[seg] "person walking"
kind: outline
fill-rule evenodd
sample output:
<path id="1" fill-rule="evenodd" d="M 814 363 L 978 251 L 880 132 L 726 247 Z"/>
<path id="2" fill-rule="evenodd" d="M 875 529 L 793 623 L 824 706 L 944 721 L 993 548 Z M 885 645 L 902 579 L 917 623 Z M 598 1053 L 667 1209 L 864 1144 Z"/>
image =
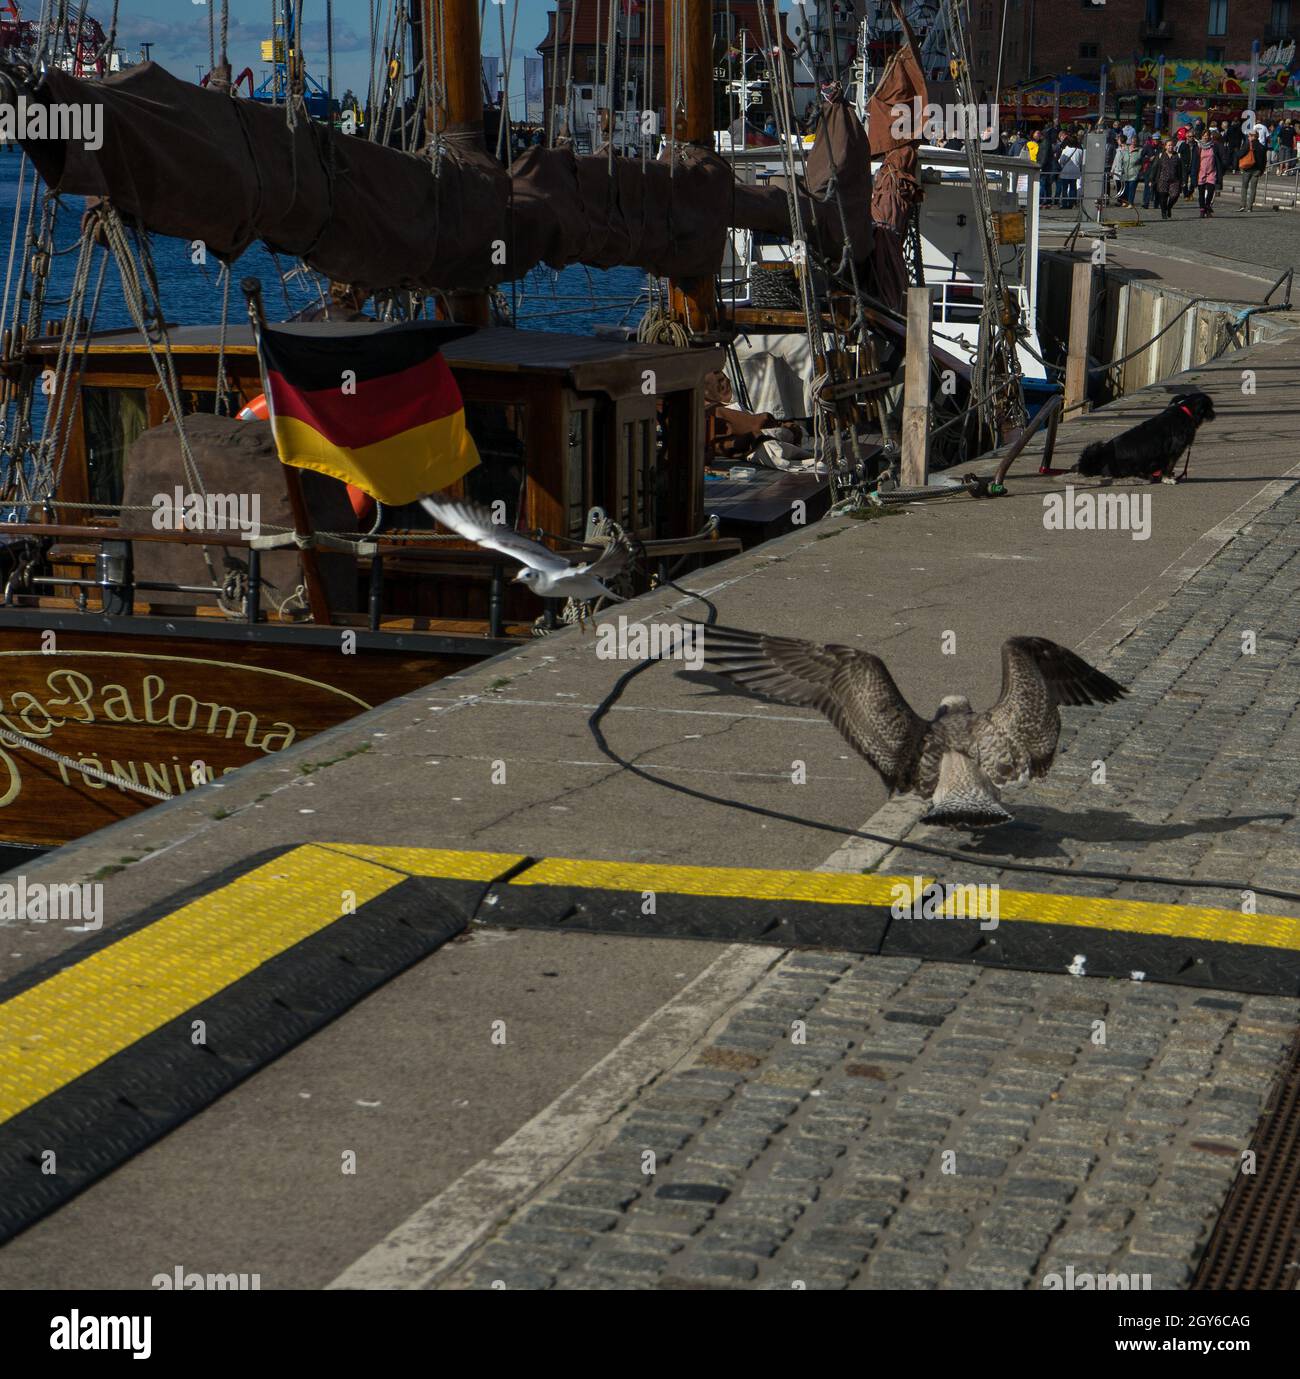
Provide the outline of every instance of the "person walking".
<path id="1" fill-rule="evenodd" d="M 1252 130 L 1238 160 L 1238 166 L 1241 176 L 1241 202 L 1238 212 L 1250 212 L 1254 210 L 1257 193 L 1267 162 L 1267 150 L 1261 136 L 1265 131 L 1263 125 L 1256 125 Z"/>
<path id="2" fill-rule="evenodd" d="M 1236 166 L 1245 151 L 1245 145 L 1248 141 L 1249 136 L 1248 132 L 1240 120 L 1233 120 L 1228 123 L 1227 131 L 1224 137 L 1225 148 L 1227 152 L 1230 166 Z"/>
<path id="3" fill-rule="evenodd" d="M 1140 151 L 1133 146 L 1126 136 L 1121 135 L 1112 167 L 1112 172 L 1118 191 L 1118 205 L 1132 207 L 1141 168 L 1141 160 Z"/>
<path id="4" fill-rule="evenodd" d="M 1212 217 L 1214 195 L 1221 184 L 1226 165 L 1226 156 L 1217 134 L 1210 133 L 1200 141 L 1197 162 L 1198 201 L 1201 218 Z"/>
<path id="5" fill-rule="evenodd" d="M 1074 209 L 1076 204 L 1079 181 L 1082 175 L 1084 156 L 1073 135 L 1067 132 L 1060 148 L 1058 180 L 1060 206 L 1064 209 Z"/>
<path id="6" fill-rule="evenodd" d="M 1053 126 L 1044 130 L 1040 141 L 1038 159 L 1041 171 L 1040 184 L 1040 200 L 1043 206 L 1054 206 L 1057 196 L 1057 178 L 1059 174 L 1059 160 L 1057 154 L 1059 131 Z"/>
<path id="7" fill-rule="evenodd" d="M 1183 186 L 1183 170 L 1175 140 L 1167 139 L 1155 163 L 1152 176 L 1162 220 L 1172 220 L 1172 208 L 1178 202 Z"/>
<path id="8" fill-rule="evenodd" d="M 1181 194 L 1185 200 L 1191 198 L 1195 184 L 1195 167 L 1197 142 L 1184 126 L 1178 130 L 1179 137 L 1177 148 L 1182 176 Z"/>
<path id="9" fill-rule="evenodd" d="M 1140 179 L 1143 190 L 1142 210 L 1149 210 L 1155 197 L 1153 175 L 1156 161 L 1160 153 L 1160 143 L 1153 137 L 1149 137 L 1144 142 L 1141 149 L 1141 168 Z"/>
<path id="10" fill-rule="evenodd" d="M 1295 155 L 1296 134 L 1294 126 L 1289 119 L 1284 119 L 1280 124 L 1278 129 L 1279 163 L 1283 171 L 1290 173 Z"/>

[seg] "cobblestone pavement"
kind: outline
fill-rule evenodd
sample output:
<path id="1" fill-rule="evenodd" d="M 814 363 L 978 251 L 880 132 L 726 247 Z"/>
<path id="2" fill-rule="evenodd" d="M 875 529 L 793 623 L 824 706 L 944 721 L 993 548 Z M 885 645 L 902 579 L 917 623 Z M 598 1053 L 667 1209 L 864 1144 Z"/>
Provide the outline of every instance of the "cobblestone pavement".
<path id="1" fill-rule="evenodd" d="M 1051 974 L 1026 974 L 906 959 L 801 952 L 785 956 L 691 1063 L 654 1081 L 562 1177 L 496 1232 L 442 1287 L 573 1288 L 1022 1288 L 1052 1286 L 1051 1274 L 1135 1275 L 1155 1288 L 1184 1286 L 1226 1195 L 1300 1017 L 1300 1001 Z M 1022 796 L 1021 816 L 1044 825 L 1019 852 L 1079 866 L 1218 876 L 1300 890 L 1300 824 L 1293 815 L 1300 775 L 1300 487 L 1255 519 L 1105 662 L 1134 692 L 1123 704 L 1073 720 L 1055 773 Z M 1044 888 L 1048 878 L 999 873 L 993 859 L 959 878 Z M 1221 894 L 1140 886 L 1140 898 L 1230 905 Z M 1119 883 L 1060 882 L 1076 893 L 1116 893 Z M 914 870 L 905 850 L 885 858 L 881 871 Z M 1094 760 L 1107 762 L 1107 783 L 1092 784 Z"/>
<path id="2" fill-rule="evenodd" d="M 1227 194 L 1217 205 L 1215 217 L 1200 219 L 1195 202 L 1180 202 L 1171 221 L 1162 222 L 1157 211 L 1143 212 L 1141 227 L 1120 227 L 1116 246 L 1131 245 L 1160 253 L 1184 250 L 1219 257 L 1225 261 L 1280 274 L 1284 269 L 1300 267 L 1300 211 L 1258 208 L 1251 214 L 1238 214 L 1239 190 L 1230 184 Z M 1075 216 L 1049 209 L 1044 216 L 1045 225 L 1073 224 Z M 1125 213 L 1112 209 L 1107 215 L 1119 220 Z"/>
<path id="3" fill-rule="evenodd" d="M 1028 879 L 977 864 L 985 854 L 1097 870 L 1236 880 L 1300 893 L 1300 620 L 1300 489 L 1299 484 L 1255 519 L 1106 659 L 1105 670 L 1131 689 L 1127 699 L 1089 716 L 1067 713 L 1060 752 L 1050 775 L 1016 797 L 1017 824 L 981 834 L 960 879 L 1033 889 L 1237 908 L 1243 900 L 1236 892 L 1035 875 Z M 910 874 L 923 865 L 923 856 L 900 849 L 886 858 L 880 870 Z M 1265 913 L 1300 915 L 1294 903 L 1260 896 L 1256 908 Z M 950 844 L 951 834 L 918 825 L 908 838 Z M 1105 783 L 1093 782 L 1099 762 L 1104 763 Z"/>

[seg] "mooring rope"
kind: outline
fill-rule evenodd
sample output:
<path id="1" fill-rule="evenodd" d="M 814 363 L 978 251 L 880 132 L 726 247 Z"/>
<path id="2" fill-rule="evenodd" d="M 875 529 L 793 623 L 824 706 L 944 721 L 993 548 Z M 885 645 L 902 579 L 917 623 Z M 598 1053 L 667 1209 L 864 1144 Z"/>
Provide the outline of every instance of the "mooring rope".
<path id="1" fill-rule="evenodd" d="M 0 737 L 15 746 L 29 750 L 37 755 L 54 761 L 85 775 L 93 776 L 100 780 L 153 798 L 160 801 L 176 798 L 173 794 L 161 792 L 153 788 L 85 764 L 71 757 L 40 745 L 21 735 L 0 726 Z"/>

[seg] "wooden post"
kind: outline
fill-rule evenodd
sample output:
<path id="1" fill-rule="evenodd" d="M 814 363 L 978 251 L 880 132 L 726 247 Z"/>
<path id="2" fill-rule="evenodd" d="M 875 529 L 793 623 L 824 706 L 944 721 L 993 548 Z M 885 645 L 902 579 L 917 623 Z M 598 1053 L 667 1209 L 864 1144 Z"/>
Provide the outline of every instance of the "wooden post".
<path id="1" fill-rule="evenodd" d="M 313 623 L 327 627 L 332 626 L 332 618 L 322 578 L 316 549 L 309 547 L 300 551 L 309 609 Z M 312 531 L 311 519 L 302 488 L 300 470 L 294 466 L 282 463 L 283 476 L 296 533 L 308 536 Z"/>
<path id="2" fill-rule="evenodd" d="M 484 149 L 479 0 L 442 0 L 442 29 L 435 27 L 433 0 L 424 0 L 423 31 L 431 42 L 438 33 L 445 35 L 445 49 L 437 52 L 440 79 L 445 96 L 441 129 L 474 141 L 475 147 Z M 455 321 L 482 326 L 490 324 L 488 294 L 480 290 L 451 291 L 447 295 Z"/>
<path id="3" fill-rule="evenodd" d="M 1093 264 L 1087 258 L 1073 266 L 1071 301 L 1068 334 L 1068 347 L 1064 388 L 1065 409 L 1086 410 L 1088 375 L 1088 350 L 1093 274 Z"/>
<path id="4" fill-rule="evenodd" d="M 312 622 L 329 627 L 332 623 L 332 617 L 319 568 L 316 549 L 309 547 L 301 551 L 302 567 Z M 246 277 L 241 284 L 247 303 L 250 322 L 258 349 L 258 357 L 264 392 L 269 407 L 271 399 L 270 383 L 265 371 L 261 342 L 261 330 L 265 323 L 260 281 Z M 282 462 L 281 468 L 295 531 L 299 535 L 309 535 L 312 530 L 309 512 L 302 489 L 300 472 L 296 467 Z"/>
<path id="5" fill-rule="evenodd" d="M 714 146 L 713 111 L 713 57 L 712 6 L 709 0 L 665 0 L 665 104 L 668 127 L 665 133 L 683 142 L 712 150 Z M 670 305 L 673 315 L 693 333 L 708 333 L 717 329 L 718 316 L 713 277 L 671 282 Z M 683 33 L 682 69 L 677 73 L 674 34 Z M 682 96 L 673 96 L 680 75 Z"/>
<path id="6" fill-rule="evenodd" d="M 901 443 L 900 487 L 923 487 L 928 484 L 929 466 L 931 341 L 931 291 L 925 287 L 912 287 L 908 289 L 904 397 Z"/>
<path id="7" fill-rule="evenodd" d="M 446 50 L 438 52 L 439 71 L 445 98 L 443 127 L 456 132 L 475 133 L 482 140 L 483 118 L 479 8 L 478 0 L 442 0 Z M 433 14 L 433 0 L 424 0 L 424 32 L 432 36 L 438 33 Z"/>

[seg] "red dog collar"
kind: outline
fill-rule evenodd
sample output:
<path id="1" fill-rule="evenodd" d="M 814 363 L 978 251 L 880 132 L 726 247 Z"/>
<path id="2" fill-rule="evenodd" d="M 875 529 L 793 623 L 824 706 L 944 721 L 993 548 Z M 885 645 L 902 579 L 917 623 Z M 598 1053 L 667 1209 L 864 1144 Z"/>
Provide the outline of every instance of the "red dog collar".
<path id="1" fill-rule="evenodd" d="M 1183 411 L 1189 418 L 1195 419 L 1191 409 L 1185 404 L 1179 404 L 1179 409 Z"/>

